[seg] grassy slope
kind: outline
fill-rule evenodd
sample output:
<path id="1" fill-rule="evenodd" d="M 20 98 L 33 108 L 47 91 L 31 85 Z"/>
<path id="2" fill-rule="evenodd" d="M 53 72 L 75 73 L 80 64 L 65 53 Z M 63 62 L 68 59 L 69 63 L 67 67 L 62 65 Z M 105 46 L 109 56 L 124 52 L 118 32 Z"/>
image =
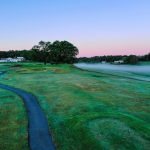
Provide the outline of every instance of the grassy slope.
<path id="1" fill-rule="evenodd" d="M 143 61 L 139 62 L 138 66 L 139 65 L 143 65 L 141 66 L 146 65 L 150 65 L 150 61 L 146 61 L 142 62 Z"/>
<path id="2" fill-rule="evenodd" d="M 23 105 L 22 101 L 19 97 L 12 93 L 5 90 L 0 89 L 0 149 L 3 150 L 28 150 L 28 144 L 27 125 L 27 118 L 24 106 Z"/>
<path id="3" fill-rule="evenodd" d="M 25 64 L 21 67 L 13 67 L 0 81 L 12 86 L 21 88 L 33 93 L 38 97 L 40 105 L 46 114 L 49 122 L 57 149 L 64 150 L 80 150 L 115 149 L 128 149 L 147 150 L 150 146 L 150 120 L 149 116 L 150 114 L 149 110 L 150 98 L 150 84 L 147 82 L 143 82 L 121 78 L 113 76 L 79 70 L 67 65 L 50 65 L 44 66 L 41 64 L 30 64 Z"/>

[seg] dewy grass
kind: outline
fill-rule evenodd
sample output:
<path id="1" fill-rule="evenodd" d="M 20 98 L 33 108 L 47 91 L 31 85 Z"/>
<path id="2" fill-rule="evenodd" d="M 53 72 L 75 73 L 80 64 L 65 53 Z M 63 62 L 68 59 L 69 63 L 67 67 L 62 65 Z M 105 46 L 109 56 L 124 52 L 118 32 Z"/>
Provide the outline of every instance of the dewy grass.
<path id="1" fill-rule="evenodd" d="M 150 146 L 150 111 L 150 91 L 149 93 L 150 86 L 150 82 L 138 81 L 121 77 L 117 77 L 105 74 L 83 71 L 77 69 L 71 65 L 45 65 L 38 63 L 22 63 L 22 66 L 18 67 L 8 67 L 8 72 L 0 78 L 0 82 L 26 90 L 36 95 L 42 108 L 46 115 L 49 122 L 49 125 L 57 150 L 87 150 L 112 149 L 131 150 L 135 149 L 142 150 L 148 150 Z M 4 68 L 3 64 L 0 68 Z"/>
<path id="2" fill-rule="evenodd" d="M 28 150 L 28 140 L 27 125 L 28 127 L 26 112 L 22 101 L 19 97 L 12 93 L 5 90 L 0 89 L 0 149 L 3 150 Z"/>

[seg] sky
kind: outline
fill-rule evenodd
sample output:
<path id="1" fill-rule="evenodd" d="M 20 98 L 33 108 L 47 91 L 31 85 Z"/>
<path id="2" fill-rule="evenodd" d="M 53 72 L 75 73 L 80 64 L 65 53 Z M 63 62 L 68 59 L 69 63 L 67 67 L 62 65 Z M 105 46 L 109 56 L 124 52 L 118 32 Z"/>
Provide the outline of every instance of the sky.
<path id="1" fill-rule="evenodd" d="M 114 55 L 129 55 L 131 54 L 142 55 L 150 52 L 150 0 L 0 0 L 0 50 L 10 50 L 31 49 L 33 45 L 36 45 L 39 41 L 43 40 L 45 41 L 66 40 L 74 44 L 79 50 L 79 56 L 84 56 L 91 57 L 89 56 Z"/>

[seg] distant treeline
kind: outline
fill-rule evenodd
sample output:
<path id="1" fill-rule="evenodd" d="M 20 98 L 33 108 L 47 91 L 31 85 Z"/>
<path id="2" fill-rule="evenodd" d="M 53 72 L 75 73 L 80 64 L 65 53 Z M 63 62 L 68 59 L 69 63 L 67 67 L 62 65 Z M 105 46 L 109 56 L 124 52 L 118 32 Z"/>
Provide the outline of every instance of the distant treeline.
<path id="1" fill-rule="evenodd" d="M 87 57 L 82 57 L 78 58 L 78 62 L 93 62 L 91 63 L 95 62 L 95 63 L 104 61 L 108 62 L 112 62 L 116 61 L 121 60 L 126 57 L 128 56 L 123 56 L 119 55 L 117 56 L 113 56 L 109 55 L 111 56 L 101 56 Z"/>
<path id="2" fill-rule="evenodd" d="M 41 41 L 38 44 L 33 46 L 31 50 L 16 50 L 4 51 L 0 51 L 0 59 L 5 58 L 11 57 L 12 58 L 20 57 L 24 57 L 26 60 L 40 62 L 44 62 L 44 64 L 49 63 L 53 63 L 57 64 L 58 63 L 74 63 L 76 59 L 76 57 L 78 53 L 78 49 L 73 44 L 68 42 L 69 41 L 58 41 L 52 42 L 54 43 Z"/>
<path id="3" fill-rule="evenodd" d="M 141 56 L 132 55 L 126 56 L 128 55 L 119 55 L 115 56 L 109 55 L 111 56 L 102 56 L 86 57 L 81 57 L 77 59 L 78 62 L 82 62 L 93 63 L 103 62 L 103 61 L 112 63 L 113 62 L 117 61 L 122 60 L 125 62 L 123 63 L 131 64 L 135 64 L 139 61 L 150 61 L 150 52 L 149 54 Z"/>
<path id="4" fill-rule="evenodd" d="M 146 55 L 140 56 L 131 55 L 129 56 L 125 55 L 111 56 L 98 56 L 87 58 L 89 57 L 84 57 L 76 58 L 76 56 L 78 53 L 78 49 L 72 44 L 66 41 L 56 41 L 52 43 L 50 42 L 45 42 L 41 41 L 38 45 L 32 46 L 34 47 L 30 50 L 16 50 L 4 51 L 0 51 L 0 59 L 3 58 L 7 58 L 9 57 L 14 58 L 19 57 L 23 57 L 27 60 L 32 61 L 44 62 L 46 64 L 47 62 L 52 63 L 67 63 L 82 62 L 93 63 L 104 62 L 102 61 L 113 63 L 111 62 L 122 60 L 125 62 L 123 63 L 131 64 L 135 64 L 139 61 L 150 61 L 150 53 Z"/>
<path id="5" fill-rule="evenodd" d="M 10 50 L 8 51 L 0 51 L 0 59 L 4 58 L 8 58 L 11 57 L 9 58 L 23 57 L 27 60 L 33 60 L 33 58 L 32 51 L 30 50 Z"/>

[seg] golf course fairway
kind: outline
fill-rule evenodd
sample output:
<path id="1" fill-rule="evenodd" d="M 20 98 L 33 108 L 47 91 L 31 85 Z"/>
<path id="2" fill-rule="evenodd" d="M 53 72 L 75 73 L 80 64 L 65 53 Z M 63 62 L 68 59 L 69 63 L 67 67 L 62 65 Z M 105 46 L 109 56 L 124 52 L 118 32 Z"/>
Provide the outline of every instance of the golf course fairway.
<path id="1" fill-rule="evenodd" d="M 91 72 L 80 70 L 71 65 L 64 64 L 56 65 L 49 65 L 51 64 L 44 65 L 41 63 L 21 63 L 16 65 L 15 63 L 0 64 L 0 71 L 8 71 L 0 77 L 0 83 L 29 92 L 36 96 L 39 104 L 47 119 L 53 140 L 57 150 L 148 150 L 150 146 L 150 91 L 150 83 L 145 81 L 140 81 L 129 78 L 124 78 L 121 73 L 120 77 L 102 73 L 100 72 Z M 19 133 L 24 137 L 27 135 L 27 118 L 21 99 L 18 97 L 11 99 L 11 103 L 13 103 L 15 109 L 22 109 L 23 117 L 20 117 L 20 121 L 25 121 L 24 132 Z M 11 138 L 2 140 L 7 140 L 8 143 L 15 135 L 11 134 Z M 2 91 L 4 90 L 0 90 L 0 94 L 8 94 Z M 8 115 L 8 113 L 3 113 L 3 118 Z M 16 101 L 21 105 L 15 105 Z M 16 117 L 18 117 L 19 113 L 15 113 Z M 20 141 L 24 140 L 19 136 Z M 0 106 L 5 105 L 0 102 Z M 17 144 L 17 140 L 12 141 Z M 13 130 L 14 134 L 18 131 Z M 26 138 L 23 142 L 27 142 Z M 2 130 L 4 135 L 5 130 Z M 2 100 L 4 104 L 6 101 Z M 18 125 L 24 125 L 19 123 L 18 123 Z M 26 149 L 28 148 L 26 144 Z M 9 91 L 8 95 L 10 95 Z M 10 118 L 6 118 L 6 120 Z"/>

